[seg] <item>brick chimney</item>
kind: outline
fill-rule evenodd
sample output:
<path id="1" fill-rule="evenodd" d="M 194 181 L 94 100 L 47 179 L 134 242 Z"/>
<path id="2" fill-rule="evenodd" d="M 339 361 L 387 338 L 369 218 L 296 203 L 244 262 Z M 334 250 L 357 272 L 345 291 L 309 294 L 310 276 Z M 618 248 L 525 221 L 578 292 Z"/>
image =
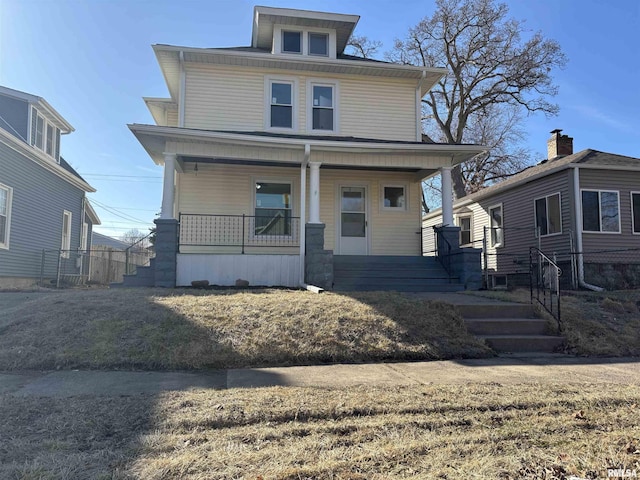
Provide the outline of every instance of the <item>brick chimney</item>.
<path id="1" fill-rule="evenodd" d="M 556 129 L 551 132 L 551 138 L 547 141 L 548 151 L 548 160 L 549 160 L 573 154 L 573 138 L 566 135 L 561 134 L 562 129 Z"/>

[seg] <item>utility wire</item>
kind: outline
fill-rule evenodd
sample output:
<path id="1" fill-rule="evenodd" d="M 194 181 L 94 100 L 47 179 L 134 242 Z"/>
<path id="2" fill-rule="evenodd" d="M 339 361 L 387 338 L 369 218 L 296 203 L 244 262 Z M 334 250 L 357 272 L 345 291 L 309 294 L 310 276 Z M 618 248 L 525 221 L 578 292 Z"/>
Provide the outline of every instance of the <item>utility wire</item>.
<path id="1" fill-rule="evenodd" d="M 140 219 L 118 211 L 94 199 L 91 199 L 90 202 L 95 203 L 99 207 L 116 216 L 123 219 L 128 220 L 132 220 L 136 222 L 149 223 L 149 222 Z"/>

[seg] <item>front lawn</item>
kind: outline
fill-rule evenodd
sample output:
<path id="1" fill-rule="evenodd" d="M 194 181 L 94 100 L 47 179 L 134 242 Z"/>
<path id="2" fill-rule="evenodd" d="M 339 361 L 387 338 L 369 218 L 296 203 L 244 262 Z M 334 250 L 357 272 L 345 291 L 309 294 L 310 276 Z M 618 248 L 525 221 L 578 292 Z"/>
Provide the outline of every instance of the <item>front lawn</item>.
<path id="1" fill-rule="evenodd" d="M 492 356 L 491 350 L 467 332 L 464 322 L 450 305 L 438 302 L 427 302 L 393 293 L 378 292 L 347 295 L 288 290 L 184 290 L 137 289 L 67 291 L 43 295 L 0 314 L 0 370 L 76 368 L 192 369 L 412 360 L 425 360 Z"/>
<path id="2" fill-rule="evenodd" d="M 274 388 L 216 391 L 170 392 L 159 396 L 44 398 L 0 396 L 0 478 L 43 479 L 97 478 L 102 479 L 287 479 L 455 479 L 554 480 L 607 478 L 606 468 L 634 469 L 640 475 L 640 388 L 636 385 L 523 385 L 471 384 L 454 386 L 368 387 L 333 389 L 305 388 Z"/>

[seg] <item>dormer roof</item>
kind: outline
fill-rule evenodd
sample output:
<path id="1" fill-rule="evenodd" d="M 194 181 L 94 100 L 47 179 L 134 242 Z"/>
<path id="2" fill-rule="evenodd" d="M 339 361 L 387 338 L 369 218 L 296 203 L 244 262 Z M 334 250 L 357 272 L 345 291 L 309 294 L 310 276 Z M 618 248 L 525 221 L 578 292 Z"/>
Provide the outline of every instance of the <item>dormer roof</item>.
<path id="1" fill-rule="evenodd" d="M 336 39 L 337 55 L 342 54 L 360 18 L 358 15 L 339 14 L 304 10 L 257 6 L 254 9 L 254 20 L 252 36 L 252 47 L 267 50 L 271 50 L 275 25 L 286 25 L 290 26 L 332 29 L 336 31 Z"/>
<path id="2" fill-rule="evenodd" d="M 58 128 L 59 128 L 62 134 L 67 134 L 73 132 L 74 128 L 43 98 L 38 96 L 6 87 L 0 85 L 0 94 L 26 101 L 35 106 L 40 113 L 50 122 Z"/>

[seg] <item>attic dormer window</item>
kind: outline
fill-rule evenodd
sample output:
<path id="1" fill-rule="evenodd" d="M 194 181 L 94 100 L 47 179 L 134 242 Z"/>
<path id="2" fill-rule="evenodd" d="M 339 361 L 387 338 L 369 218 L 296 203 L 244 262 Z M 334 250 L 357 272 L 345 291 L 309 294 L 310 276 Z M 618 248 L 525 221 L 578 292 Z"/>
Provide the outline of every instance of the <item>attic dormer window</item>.
<path id="1" fill-rule="evenodd" d="M 302 32 L 296 31 L 282 31 L 282 51 L 285 53 L 291 53 L 302 54 Z"/>
<path id="2" fill-rule="evenodd" d="M 60 142 L 60 129 L 55 126 L 44 118 L 35 108 L 32 108 L 31 113 L 31 127 L 30 144 L 36 148 L 44 152 L 59 162 Z"/>
<path id="3" fill-rule="evenodd" d="M 316 33 L 309 33 L 308 37 L 309 41 L 308 50 L 310 55 L 324 56 L 328 56 L 329 46 L 329 38 L 328 34 Z"/>

